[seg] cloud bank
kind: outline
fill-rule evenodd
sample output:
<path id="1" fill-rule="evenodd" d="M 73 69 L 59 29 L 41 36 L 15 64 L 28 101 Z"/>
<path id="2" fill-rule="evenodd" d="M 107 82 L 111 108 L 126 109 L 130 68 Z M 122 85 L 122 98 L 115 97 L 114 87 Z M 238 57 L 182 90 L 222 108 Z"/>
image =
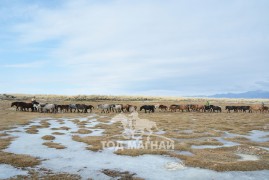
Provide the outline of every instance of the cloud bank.
<path id="1" fill-rule="evenodd" d="M 268 56 L 269 42 L 269 21 L 267 17 L 267 12 L 269 5 L 268 1 L 254 1 L 232 0 L 217 2 L 209 0 L 203 1 L 194 0 L 188 1 L 89 1 L 83 0 L 73 1 L 51 1 L 46 3 L 42 1 L 29 1 L 19 2 L 2 1 L 0 22 L 3 27 L 0 38 L 3 43 L 0 49 L 2 76 L 8 76 L 10 80 L 2 79 L 1 88 L 4 92 L 73 94 L 154 95 L 205 95 L 223 92 L 236 92 L 260 89 L 269 90 Z"/>

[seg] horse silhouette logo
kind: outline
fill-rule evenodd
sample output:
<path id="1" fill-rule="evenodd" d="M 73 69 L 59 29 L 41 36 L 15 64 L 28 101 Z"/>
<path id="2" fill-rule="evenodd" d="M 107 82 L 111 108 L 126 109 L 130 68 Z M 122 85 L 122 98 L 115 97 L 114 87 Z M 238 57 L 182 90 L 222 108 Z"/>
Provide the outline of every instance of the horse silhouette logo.
<path id="1" fill-rule="evenodd" d="M 124 129 L 122 136 L 127 139 L 140 139 L 143 137 L 141 136 L 147 135 L 148 139 L 153 133 L 153 131 L 154 129 L 159 130 L 155 122 L 147 119 L 142 119 L 138 117 L 138 113 L 136 112 L 132 112 L 131 114 L 127 116 L 124 114 L 120 114 L 115 116 L 111 121 L 114 122 L 121 122 L 122 125 Z"/>

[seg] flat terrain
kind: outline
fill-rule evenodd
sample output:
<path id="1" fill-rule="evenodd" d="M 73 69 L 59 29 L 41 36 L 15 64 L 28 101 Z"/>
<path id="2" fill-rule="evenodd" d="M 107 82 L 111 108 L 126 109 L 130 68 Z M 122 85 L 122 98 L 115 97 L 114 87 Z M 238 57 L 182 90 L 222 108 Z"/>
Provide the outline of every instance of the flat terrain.
<path id="1" fill-rule="evenodd" d="M 155 122 L 158 129 L 154 129 L 154 133 L 160 133 L 162 137 L 168 138 L 174 141 L 174 149 L 170 151 L 162 149 L 152 151 L 151 149 L 122 149 L 114 151 L 115 159 L 119 157 L 136 157 L 147 154 L 174 158 L 180 160 L 185 167 L 207 169 L 213 170 L 218 172 L 231 171 L 248 171 L 269 170 L 269 113 L 227 113 L 224 110 L 224 105 L 242 105 L 259 104 L 261 101 L 227 100 L 210 99 L 211 104 L 222 106 L 223 112 L 219 113 L 185 112 L 161 112 L 157 109 L 155 113 L 150 113 L 139 112 L 139 118 L 146 119 Z M 100 142 L 104 140 L 112 140 L 123 141 L 127 139 L 116 136 L 123 133 L 124 129 L 120 122 L 111 122 L 111 119 L 117 115 L 116 113 L 102 114 L 96 107 L 92 113 L 61 113 L 53 114 L 49 113 L 27 112 L 15 111 L 15 109 L 10 107 L 12 100 L 1 100 L 0 105 L 0 164 L 6 164 L 19 169 L 27 171 L 28 175 L 21 175 L 17 177 L 60 179 L 60 178 L 71 179 L 79 179 L 81 174 L 78 172 L 54 171 L 54 169 L 44 168 L 42 165 L 48 157 L 41 155 L 46 153 L 46 149 L 40 152 L 40 156 L 31 151 L 13 150 L 16 145 L 16 138 L 19 142 L 22 136 L 34 139 L 38 137 L 41 143 L 40 148 L 53 149 L 64 152 L 68 150 L 70 145 L 61 140 L 67 135 L 71 137 L 70 142 L 83 144 L 83 152 L 95 153 L 104 151 Z M 43 101 L 59 104 L 79 103 L 90 104 L 95 107 L 99 104 L 105 103 L 114 104 L 131 104 L 139 107 L 145 104 L 163 104 L 168 106 L 172 104 L 205 104 L 205 99 L 181 99 L 173 101 L 171 99 L 167 100 L 121 101 L 112 100 L 98 101 L 85 101 L 65 100 L 49 98 Z M 108 168 L 105 167 L 99 171 L 109 177 L 132 179 L 136 179 L 145 178 L 127 168 L 126 172 Z M 159 136 L 151 136 L 152 140 L 158 140 Z M 128 118 L 130 114 L 124 113 Z M 25 139 L 25 141 L 31 141 L 31 139 Z"/>

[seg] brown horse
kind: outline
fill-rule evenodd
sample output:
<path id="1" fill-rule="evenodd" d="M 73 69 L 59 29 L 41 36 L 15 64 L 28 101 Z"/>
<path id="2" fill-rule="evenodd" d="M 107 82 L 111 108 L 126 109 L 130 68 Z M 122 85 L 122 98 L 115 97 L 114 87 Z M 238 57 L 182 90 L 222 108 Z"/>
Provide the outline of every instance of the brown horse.
<path id="1" fill-rule="evenodd" d="M 184 112 L 184 110 L 187 112 L 191 111 L 189 109 L 189 105 L 179 105 L 177 109 L 180 109 L 178 110 Z"/>
<path id="2" fill-rule="evenodd" d="M 249 113 L 252 113 L 254 111 L 255 112 L 259 112 L 257 111 L 263 112 L 263 106 L 261 105 L 252 105 L 251 107 L 250 105 Z"/>
<path id="3" fill-rule="evenodd" d="M 196 105 L 192 105 L 191 109 L 192 107 L 192 110 L 200 112 L 202 109 L 202 112 L 204 112 L 205 106 L 204 105 L 194 104 Z"/>
<path id="4" fill-rule="evenodd" d="M 170 104 L 169 109 L 171 112 L 173 111 L 176 112 L 176 110 L 177 110 L 179 105 L 171 105 Z"/>
<path id="5" fill-rule="evenodd" d="M 162 111 L 167 111 L 168 107 L 164 105 L 159 105 L 159 109 Z"/>
<path id="6" fill-rule="evenodd" d="M 269 110 L 267 106 L 264 106 L 262 110 L 264 112 L 269 112 Z"/>
<path id="7" fill-rule="evenodd" d="M 133 106 L 129 104 L 125 104 L 127 105 L 122 105 L 122 111 L 125 112 L 129 112 L 129 108 Z"/>

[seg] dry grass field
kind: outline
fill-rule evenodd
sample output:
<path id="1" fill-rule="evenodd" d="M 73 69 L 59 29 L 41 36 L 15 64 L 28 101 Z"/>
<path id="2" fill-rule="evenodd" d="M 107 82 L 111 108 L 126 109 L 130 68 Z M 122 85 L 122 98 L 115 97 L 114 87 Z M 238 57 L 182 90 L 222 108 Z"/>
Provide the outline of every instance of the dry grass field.
<path id="1" fill-rule="evenodd" d="M 196 167 L 218 171 L 242 171 L 269 170 L 269 141 L 257 141 L 247 138 L 253 130 L 265 132 L 269 132 L 269 113 L 228 113 L 223 109 L 227 105 L 244 105 L 259 104 L 263 101 L 268 104 L 269 100 L 219 99 L 210 99 L 211 104 L 222 106 L 223 112 L 221 113 L 183 112 L 161 112 L 157 109 L 155 113 L 150 113 L 139 112 L 139 117 L 145 119 L 156 122 L 158 129 L 164 132 L 163 136 L 174 140 L 175 146 L 173 151 L 138 149 L 127 149 L 114 152 L 119 155 L 133 157 L 145 154 L 152 154 L 165 155 L 181 159 L 187 167 Z M 15 111 L 15 109 L 10 107 L 11 102 L 16 100 L 0 100 L 0 135 L 0 163 L 11 165 L 15 167 L 25 168 L 35 167 L 41 163 L 42 159 L 26 155 L 9 153 L 4 151 L 15 138 L 8 135 L 5 131 L 12 131 L 14 127 L 29 125 L 29 123 L 38 118 L 51 118 L 58 119 L 61 124 L 61 118 L 73 118 L 73 122 L 80 128 L 74 132 L 73 141 L 82 142 L 86 144 L 89 151 L 95 151 L 103 150 L 100 141 L 106 138 L 115 136 L 122 132 L 123 128 L 119 122 L 111 124 L 107 123 L 117 114 L 115 113 L 102 114 L 95 108 L 92 114 L 96 114 L 101 117 L 97 120 L 104 123 L 98 124 L 93 128 L 104 129 L 104 136 L 87 136 L 93 131 L 86 126 L 87 122 L 79 119 L 80 118 L 89 116 L 89 113 L 59 113 L 53 114 L 47 113 L 27 112 Z M 62 104 L 79 103 L 90 104 L 95 107 L 99 104 L 105 103 L 114 104 L 131 104 L 139 107 L 145 104 L 163 104 L 168 106 L 172 104 L 204 104 L 207 99 L 201 98 L 167 98 L 123 97 L 119 98 L 106 96 L 102 97 L 94 96 L 79 96 L 73 97 L 36 95 L 37 101 L 44 102 L 52 102 L 58 104 Z M 32 170 L 29 174 L 28 178 L 61 179 L 79 179 L 78 175 L 68 174 L 60 174 L 54 173 L 49 170 L 39 171 Z M 43 144 L 49 148 L 55 148 L 60 151 L 66 147 L 60 143 L 54 142 L 55 136 L 60 136 L 70 129 L 62 122 L 62 127 L 52 129 L 61 131 L 46 135 L 41 138 L 45 141 Z M 32 125 L 26 129 L 26 133 L 33 134 L 37 134 L 41 129 L 50 127 L 50 123 L 45 120 L 38 125 Z M 258 158 L 255 160 L 242 160 L 240 154 L 254 156 Z M 24 101 L 29 101 L 32 96 L 20 95 L 13 95 L 21 98 Z M 122 174 L 108 169 L 104 170 L 106 174 Z M 181 151 L 190 153 L 192 155 L 180 154 Z M 231 146 L 224 144 L 228 142 L 236 144 Z M 129 179 L 134 179 L 137 177 L 133 177 L 127 173 Z M 216 148 L 198 148 L 200 147 L 207 147 L 216 146 Z M 268 138 L 268 134 L 267 136 L 258 138 Z M 127 176 L 125 172 L 123 178 Z M 19 177 L 20 178 L 27 178 L 24 176 Z"/>

